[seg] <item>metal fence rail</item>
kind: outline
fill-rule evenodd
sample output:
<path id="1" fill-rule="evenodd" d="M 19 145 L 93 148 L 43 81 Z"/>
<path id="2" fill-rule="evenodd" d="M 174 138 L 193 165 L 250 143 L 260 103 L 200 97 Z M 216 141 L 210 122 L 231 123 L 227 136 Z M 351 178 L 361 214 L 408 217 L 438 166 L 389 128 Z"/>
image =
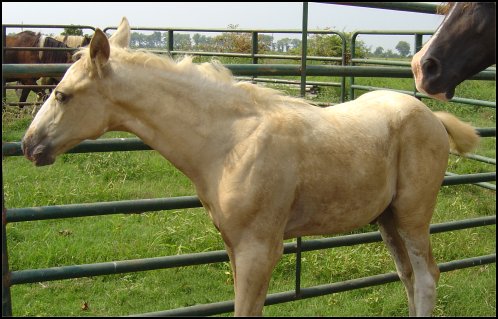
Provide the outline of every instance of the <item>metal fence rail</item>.
<path id="1" fill-rule="evenodd" d="M 140 271 L 154 270 L 213 263 L 228 261 L 228 255 L 224 249 L 215 251 L 160 257 L 129 260 L 70 266 L 65 266 L 40 269 L 35 269 L 15 271 L 11 272 L 10 281 L 10 285 L 22 284 L 102 275 L 109 275 Z M 379 231 L 374 231 L 366 233 L 340 236 L 329 238 L 302 241 L 300 249 L 302 252 L 326 249 L 363 244 L 378 242 L 383 241 Z M 492 225 L 496 225 L 496 216 L 483 217 L 431 225 L 431 234 Z M 284 243 L 284 254 L 291 254 L 296 253 L 297 249 L 295 242 Z"/>
<path id="2" fill-rule="evenodd" d="M 341 282 L 316 286 L 313 287 L 301 288 L 300 294 L 296 294 L 296 292 L 292 291 L 270 294 L 266 297 L 265 305 L 271 305 L 299 300 L 358 289 L 399 281 L 398 273 L 389 273 L 354 279 Z M 234 311 L 234 301 L 224 301 L 203 305 L 198 305 L 177 309 L 139 314 L 133 316 L 144 316 L 148 317 L 167 316 L 207 316 L 220 314 Z M 470 258 L 438 264 L 440 271 L 444 272 L 487 264 L 496 262 L 496 254 L 488 255 Z"/>
<path id="3" fill-rule="evenodd" d="M 380 67 L 358 66 L 318 65 L 306 65 L 306 74 L 309 76 L 344 76 L 367 77 L 383 77 L 406 78 L 412 78 L 413 74 L 409 67 Z M 234 75 L 249 75 L 266 76 L 270 75 L 287 76 L 301 76 L 301 69 L 300 65 L 265 64 L 229 64 L 224 66 L 228 68 Z M 2 73 L 4 77 L 13 77 L 21 75 L 40 76 L 60 76 L 64 74 L 70 66 L 65 64 L 43 64 L 39 65 L 23 64 L 2 64 Z M 491 71 L 483 71 L 470 78 L 474 80 L 495 80 L 495 73 Z"/>
<path id="4" fill-rule="evenodd" d="M 6 211 L 5 218 L 6 222 L 16 222 L 66 218 L 96 216 L 103 215 L 135 213 L 175 209 L 196 208 L 202 207 L 201 203 L 197 196 L 180 196 L 182 197 L 165 198 L 130 200 L 104 202 L 85 204 L 74 204 L 19 208 L 11 208 Z M 482 173 L 461 175 L 445 176 L 442 186 L 456 185 L 483 182 L 496 181 L 496 172 Z"/>

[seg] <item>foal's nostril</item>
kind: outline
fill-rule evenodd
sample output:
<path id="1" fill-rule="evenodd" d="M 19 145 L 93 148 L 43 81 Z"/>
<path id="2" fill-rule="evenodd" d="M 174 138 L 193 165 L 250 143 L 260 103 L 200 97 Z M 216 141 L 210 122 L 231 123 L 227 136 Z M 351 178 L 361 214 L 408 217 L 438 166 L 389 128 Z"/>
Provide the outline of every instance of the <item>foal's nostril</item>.
<path id="1" fill-rule="evenodd" d="M 437 59 L 431 58 L 427 58 L 422 61 L 422 69 L 424 74 L 432 76 L 437 76 L 440 72 L 441 68 L 441 64 L 440 63 Z"/>

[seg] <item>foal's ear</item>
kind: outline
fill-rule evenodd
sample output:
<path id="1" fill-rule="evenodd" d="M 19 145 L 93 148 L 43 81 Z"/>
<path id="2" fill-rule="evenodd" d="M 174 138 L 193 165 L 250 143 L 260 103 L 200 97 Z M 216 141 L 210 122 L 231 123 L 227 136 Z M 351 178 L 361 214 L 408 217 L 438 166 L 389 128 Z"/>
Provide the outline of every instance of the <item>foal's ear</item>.
<path id="1" fill-rule="evenodd" d="M 129 45 L 131 37 L 131 31 L 129 23 L 126 17 L 123 17 L 120 24 L 117 29 L 115 33 L 109 38 L 109 42 L 114 46 L 119 46 L 117 47 L 125 48 L 129 47 Z"/>
<path id="2" fill-rule="evenodd" d="M 110 54 L 110 47 L 109 42 L 105 34 L 98 28 L 97 28 L 89 46 L 90 48 L 90 57 L 93 63 L 97 68 L 97 72 L 101 77 L 101 72 L 102 68 L 107 62 L 109 58 Z"/>

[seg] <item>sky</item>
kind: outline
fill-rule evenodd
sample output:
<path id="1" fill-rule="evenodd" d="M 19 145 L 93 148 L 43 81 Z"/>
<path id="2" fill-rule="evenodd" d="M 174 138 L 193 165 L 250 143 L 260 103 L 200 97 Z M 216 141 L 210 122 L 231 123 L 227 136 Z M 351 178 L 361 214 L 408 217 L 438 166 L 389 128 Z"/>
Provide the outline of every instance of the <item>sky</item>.
<path id="1" fill-rule="evenodd" d="M 237 25 L 242 29 L 302 29 L 302 2 L 159 2 L 63 2 L 2 2 L 2 24 L 63 24 L 88 25 L 101 28 L 117 26 L 123 16 L 127 17 L 132 27 L 168 27 L 191 28 L 226 28 L 230 25 Z M 440 15 L 416 13 L 319 3 L 309 3 L 308 14 L 308 29 L 318 29 L 331 28 L 332 30 L 350 32 L 358 30 L 424 30 L 434 31 L 444 18 Z M 358 39 L 363 41 L 374 50 L 378 46 L 395 51 L 396 44 L 400 41 L 407 41 L 413 49 L 414 36 L 382 36 L 360 35 Z M 20 29 L 8 29 L 7 33 L 20 32 Z M 51 33 L 59 33 L 63 29 L 53 29 Z M 41 31 L 35 28 L 24 28 L 36 31 Z M 428 35 L 423 42 L 428 40 Z M 278 41 L 278 36 L 274 35 Z"/>

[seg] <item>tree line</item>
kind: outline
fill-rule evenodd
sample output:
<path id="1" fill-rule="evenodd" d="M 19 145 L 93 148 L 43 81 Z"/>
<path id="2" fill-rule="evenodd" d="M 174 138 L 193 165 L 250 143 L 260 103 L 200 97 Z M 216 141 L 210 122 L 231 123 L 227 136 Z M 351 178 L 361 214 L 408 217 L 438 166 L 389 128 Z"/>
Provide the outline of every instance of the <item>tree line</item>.
<path id="1" fill-rule="evenodd" d="M 250 33 L 244 32 L 224 32 L 218 35 L 210 36 L 198 33 L 191 34 L 174 32 L 173 50 L 186 51 L 224 52 L 243 53 L 251 53 L 252 43 L 252 37 Z M 339 36 L 331 34 L 311 34 L 308 40 L 308 55 L 317 56 L 340 57 L 342 50 L 342 42 Z M 301 39 L 287 37 L 275 40 L 273 36 L 265 34 L 258 34 L 258 53 L 280 53 L 300 55 L 302 42 Z M 390 49 L 386 50 L 379 45 L 374 51 L 362 41 L 357 39 L 355 56 L 359 58 L 372 57 L 398 58 L 403 57 L 408 57 L 411 53 L 411 49 L 410 44 L 405 41 L 399 41 L 395 48 L 397 53 Z M 167 49 L 168 37 L 168 33 L 156 31 L 149 35 L 137 32 L 132 32 L 131 37 L 131 48 Z M 346 39 L 346 49 L 347 55 L 350 55 L 350 45 L 351 33 L 345 33 Z M 232 24 L 229 28 L 237 29 Z"/>
<path id="2" fill-rule="evenodd" d="M 229 25 L 228 28 L 235 31 L 223 32 L 219 35 L 209 36 L 198 33 L 191 34 L 175 32 L 173 38 L 173 50 L 184 51 L 232 52 L 233 53 L 251 53 L 252 47 L 252 35 L 247 32 L 237 32 L 238 25 Z M 258 34 L 258 53 L 275 53 L 300 55 L 302 43 L 301 39 L 287 37 L 276 40 L 273 35 L 263 34 Z M 308 55 L 319 56 L 340 57 L 342 52 L 342 42 L 339 36 L 331 34 L 310 34 L 308 41 Z M 166 50 L 168 46 L 168 32 L 162 32 L 156 31 L 150 34 L 146 34 L 138 32 L 132 32 L 130 47 L 135 48 L 160 49 Z M 356 46 L 356 57 L 365 57 L 369 52 L 369 48 L 361 41 L 357 41 Z M 346 34 L 346 49 L 348 55 L 349 53 L 349 41 L 352 34 Z"/>
<path id="3" fill-rule="evenodd" d="M 210 36 L 198 33 L 191 34 L 175 32 L 173 40 L 173 50 L 184 51 L 224 52 L 237 53 L 251 53 L 252 45 L 252 35 L 247 32 L 237 32 L 238 25 L 229 25 L 228 29 L 234 30 L 229 32 L 222 32 L 220 35 Z M 308 55 L 315 56 L 340 57 L 342 53 L 342 42 L 339 36 L 332 34 L 323 34 L 310 34 L 308 41 Z M 302 43 L 301 39 L 287 37 L 276 40 L 272 35 L 264 34 L 258 34 L 258 53 L 272 53 L 300 55 Z M 399 41 L 395 48 L 398 52 L 397 54 L 390 49 L 386 50 L 379 45 L 372 53 L 372 48 L 367 46 L 363 41 L 357 39 L 355 57 L 359 58 L 372 57 L 397 58 L 402 57 L 408 57 L 411 52 L 410 44 L 404 41 Z M 167 50 L 168 46 L 168 32 L 155 31 L 150 34 L 146 34 L 132 31 L 130 45 L 133 48 L 156 49 L 162 49 Z M 60 34 L 67 35 L 83 35 L 83 31 L 80 29 L 68 27 Z M 350 47 L 351 33 L 344 33 L 346 40 L 346 55 L 351 57 Z M 331 30 L 327 28 L 324 30 Z"/>

